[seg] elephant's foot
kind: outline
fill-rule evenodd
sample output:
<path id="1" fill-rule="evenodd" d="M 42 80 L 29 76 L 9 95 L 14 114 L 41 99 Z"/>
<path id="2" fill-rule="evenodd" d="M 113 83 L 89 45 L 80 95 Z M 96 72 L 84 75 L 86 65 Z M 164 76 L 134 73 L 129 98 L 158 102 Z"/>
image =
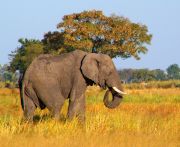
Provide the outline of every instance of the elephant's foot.
<path id="1" fill-rule="evenodd" d="M 73 120 L 75 118 L 77 118 L 78 122 L 79 125 L 80 123 L 80 126 L 84 126 L 85 124 L 85 113 L 83 112 L 76 112 L 70 111 L 69 113 L 68 111 L 67 118 L 67 122 L 69 122 Z"/>
<path id="2" fill-rule="evenodd" d="M 53 116 L 54 120 L 59 121 L 60 120 L 60 116 L 59 113 L 57 113 L 53 114 Z"/>

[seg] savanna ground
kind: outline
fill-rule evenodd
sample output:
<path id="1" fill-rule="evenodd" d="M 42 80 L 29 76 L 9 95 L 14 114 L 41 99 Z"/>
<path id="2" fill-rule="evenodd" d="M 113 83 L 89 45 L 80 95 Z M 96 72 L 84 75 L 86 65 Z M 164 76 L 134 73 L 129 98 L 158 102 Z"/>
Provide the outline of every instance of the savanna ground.
<path id="1" fill-rule="evenodd" d="M 86 93 L 87 98 L 86 101 L 86 125 L 83 127 L 78 124 L 76 119 L 71 122 L 65 122 L 65 118 L 67 111 L 67 101 L 65 104 L 60 114 L 62 119 L 58 122 L 52 119 L 48 110 L 42 110 L 44 111 L 37 110 L 34 119 L 34 124 L 29 124 L 21 120 L 22 114 L 18 89 L 11 90 L 9 89 L 0 89 L 0 146 L 4 147 L 9 146 L 17 147 L 24 146 L 22 147 L 31 146 L 35 147 L 58 146 L 63 146 L 82 147 L 86 146 L 95 147 L 102 147 L 111 146 L 115 147 L 119 146 L 140 147 L 161 147 L 159 146 L 168 147 L 173 147 L 180 146 L 180 88 L 150 88 L 138 89 L 130 88 L 126 90 L 129 94 L 124 97 L 123 101 L 119 107 L 111 110 L 106 108 L 103 104 L 104 91 L 96 87 L 90 87 Z"/>

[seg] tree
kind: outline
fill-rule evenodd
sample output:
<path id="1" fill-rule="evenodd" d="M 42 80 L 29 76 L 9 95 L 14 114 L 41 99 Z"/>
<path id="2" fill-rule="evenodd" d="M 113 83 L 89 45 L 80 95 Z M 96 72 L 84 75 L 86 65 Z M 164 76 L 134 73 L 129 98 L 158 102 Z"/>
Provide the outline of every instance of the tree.
<path id="1" fill-rule="evenodd" d="M 0 81 L 5 82 L 11 82 L 16 83 L 17 81 L 18 76 L 17 73 L 14 73 L 9 70 L 9 66 L 6 64 L 5 63 L 2 67 L 0 64 Z"/>
<path id="2" fill-rule="evenodd" d="M 170 79 L 180 79 L 180 69 L 178 65 L 179 64 L 174 64 L 170 65 L 167 69 L 168 77 Z"/>
<path id="3" fill-rule="evenodd" d="M 131 79 L 132 82 L 143 82 L 146 81 L 144 82 L 155 80 L 155 76 L 154 72 L 147 69 L 136 69 L 135 71 L 134 69 Z"/>
<path id="4" fill-rule="evenodd" d="M 129 83 L 130 82 L 141 82 L 146 81 L 144 82 L 155 80 L 166 80 L 168 79 L 167 75 L 163 70 L 159 69 L 152 70 L 146 69 L 123 69 L 118 71 L 121 79 L 124 80 L 124 81 Z"/>
<path id="5" fill-rule="evenodd" d="M 154 72 L 155 80 L 166 80 L 167 78 L 167 76 L 163 70 L 159 69 L 152 70 L 153 74 Z"/>
<path id="6" fill-rule="evenodd" d="M 67 48 L 66 50 L 64 47 L 64 42 L 63 44 L 64 39 L 63 37 L 63 33 L 60 33 L 57 31 L 53 32 L 49 32 L 44 35 L 44 39 L 42 41 L 44 45 L 44 53 L 59 54 L 63 52 L 67 52 L 65 51 L 69 49 Z"/>
<path id="7" fill-rule="evenodd" d="M 68 52 L 73 50 L 78 49 L 89 52 L 99 52 L 104 53 L 109 55 L 113 58 L 114 57 L 120 57 L 127 58 L 132 56 L 136 58 L 136 59 L 140 59 L 139 54 L 142 53 L 146 53 L 147 49 L 146 44 L 150 44 L 152 36 L 151 34 L 148 34 L 148 28 L 144 25 L 131 22 L 129 19 L 122 17 L 114 15 L 109 16 L 105 16 L 102 11 L 98 11 L 92 10 L 94 11 L 86 11 L 79 13 L 67 15 L 63 16 L 63 21 L 58 24 L 57 27 L 60 31 L 52 32 L 48 32 L 44 37 L 42 41 L 45 46 L 45 51 L 50 53 L 52 52 L 59 53 L 64 52 Z"/>
<path id="8" fill-rule="evenodd" d="M 132 78 L 133 72 L 135 70 L 131 69 L 121 69 L 123 70 L 119 70 L 118 72 L 121 79 L 122 80 L 125 82 L 130 82 Z"/>
<path id="9" fill-rule="evenodd" d="M 32 39 L 19 39 L 20 46 L 15 51 L 10 54 L 11 61 L 10 66 L 12 71 L 19 70 L 22 74 L 26 69 L 27 67 L 32 61 L 35 57 L 42 53 L 61 54 L 59 53 L 74 51 L 72 50 L 78 49 L 89 52 L 98 52 L 110 55 L 112 57 L 118 57 L 127 58 L 132 56 L 136 58 L 136 59 L 140 59 L 139 56 L 140 53 L 146 53 L 147 51 L 146 44 L 150 44 L 152 36 L 151 34 L 148 34 L 148 30 L 146 26 L 141 24 L 131 22 L 131 21 L 126 18 L 114 15 L 109 16 L 105 16 L 101 11 L 85 11 L 81 13 L 66 15 L 63 17 L 63 21 L 58 24 L 57 27 L 59 31 L 45 33 L 43 41 Z"/>
<path id="10" fill-rule="evenodd" d="M 10 66 L 10 67 L 12 71 L 19 70 L 21 74 L 22 73 L 26 70 L 27 66 L 32 62 L 32 60 L 40 54 L 43 53 L 43 45 L 41 41 L 32 39 L 19 39 L 19 41 L 18 42 L 22 45 L 19 47 L 13 52 L 9 55 L 11 59 Z"/>

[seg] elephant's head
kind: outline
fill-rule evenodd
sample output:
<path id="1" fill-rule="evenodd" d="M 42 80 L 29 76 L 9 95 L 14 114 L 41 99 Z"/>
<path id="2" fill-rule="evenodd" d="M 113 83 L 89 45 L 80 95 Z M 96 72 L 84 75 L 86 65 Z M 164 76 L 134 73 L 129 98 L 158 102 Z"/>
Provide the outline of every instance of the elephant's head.
<path id="1" fill-rule="evenodd" d="M 107 86 L 108 88 L 104 97 L 104 105 L 109 108 L 113 108 L 117 107 L 120 103 L 122 99 L 122 95 L 127 93 L 123 92 L 123 89 L 121 85 L 121 81 L 119 77 L 118 73 L 111 59 L 108 55 L 91 53 L 85 56 L 82 62 L 82 64 L 81 69 L 84 76 L 88 79 L 89 79 L 101 87 L 105 89 Z M 113 97 L 111 102 L 109 99 L 109 93 L 111 93 Z"/>

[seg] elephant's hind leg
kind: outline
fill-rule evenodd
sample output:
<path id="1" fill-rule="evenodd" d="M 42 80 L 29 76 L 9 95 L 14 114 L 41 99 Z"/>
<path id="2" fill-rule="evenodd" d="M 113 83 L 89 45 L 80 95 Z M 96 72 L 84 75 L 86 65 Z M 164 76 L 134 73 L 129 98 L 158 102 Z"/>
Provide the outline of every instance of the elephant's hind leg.
<path id="1" fill-rule="evenodd" d="M 25 93 L 24 96 L 24 116 L 26 121 L 28 121 L 32 122 L 33 120 L 34 110 L 35 112 L 36 107 L 34 103 L 31 98 L 29 98 Z"/>
<path id="2" fill-rule="evenodd" d="M 34 91 L 37 91 L 37 94 L 39 98 L 40 98 L 43 103 L 48 109 L 51 113 L 53 117 L 57 120 L 59 120 L 60 116 L 59 114 L 62 107 L 64 103 L 65 99 L 62 95 L 57 86 L 56 85 L 54 86 L 49 87 L 49 85 L 45 84 L 47 85 L 43 84 L 45 85 L 41 85 L 41 87 L 35 87 L 38 88 Z"/>
<path id="3" fill-rule="evenodd" d="M 37 81 L 33 83 L 33 87 L 35 91 L 37 96 L 41 101 L 48 109 L 56 120 L 59 120 L 60 116 L 59 117 L 59 113 L 64 103 L 65 99 L 61 93 L 59 86 L 58 79 L 55 78 L 54 75 L 49 74 L 49 76 L 47 73 L 46 77 L 42 77 L 35 80 Z"/>

